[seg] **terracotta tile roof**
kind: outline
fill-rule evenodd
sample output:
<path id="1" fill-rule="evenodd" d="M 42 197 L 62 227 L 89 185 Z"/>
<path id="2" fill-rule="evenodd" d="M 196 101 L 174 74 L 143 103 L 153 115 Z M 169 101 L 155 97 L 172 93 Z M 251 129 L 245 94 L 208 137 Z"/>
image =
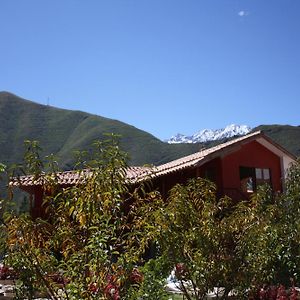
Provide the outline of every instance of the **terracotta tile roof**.
<path id="1" fill-rule="evenodd" d="M 63 186 L 76 185 L 82 183 L 92 175 L 92 171 L 87 169 L 79 171 L 71 171 L 59 172 L 52 175 L 53 180 L 56 178 L 57 183 Z M 15 177 L 10 181 L 9 185 L 19 187 L 21 186 L 26 187 L 43 185 L 45 182 L 45 180 L 51 180 L 51 177 L 46 179 L 43 173 L 42 176 L 36 177 L 33 175 Z M 134 183 L 141 175 L 144 179 L 151 169 L 147 167 L 129 167 L 126 171 L 126 179 L 130 182 Z"/>
<path id="2" fill-rule="evenodd" d="M 127 169 L 126 173 L 126 177 L 130 182 L 134 182 L 139 180 L 141 178 L 145 178 L 150 174 L 152 173 L 152 167 L 146 167 L 134 166 L 136 167 L 131 167 Z"/>

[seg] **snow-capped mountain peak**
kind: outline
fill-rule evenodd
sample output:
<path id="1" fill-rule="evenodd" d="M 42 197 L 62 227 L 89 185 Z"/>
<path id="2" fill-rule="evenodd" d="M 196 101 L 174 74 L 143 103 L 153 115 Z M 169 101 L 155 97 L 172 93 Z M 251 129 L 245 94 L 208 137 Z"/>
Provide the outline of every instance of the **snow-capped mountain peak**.
<path id="1" fill-rule="evenodd" d="M 209 141 L 220 140 L 226 138 L 231 138 L 229 137 L 244 135 L 250 132 L 251 128 L 249 126 L 245 125 L 239 125 L 231 124 L 221 129 L 211 130 L 213 129 L 205 129 L 198 132 L 197 132 L 191 136 L 189 136 L 182 134 L 175 134 L 177 135 L 171 137 L 167 142 L 171 144 L 178 143 L 201 143 Z"/>

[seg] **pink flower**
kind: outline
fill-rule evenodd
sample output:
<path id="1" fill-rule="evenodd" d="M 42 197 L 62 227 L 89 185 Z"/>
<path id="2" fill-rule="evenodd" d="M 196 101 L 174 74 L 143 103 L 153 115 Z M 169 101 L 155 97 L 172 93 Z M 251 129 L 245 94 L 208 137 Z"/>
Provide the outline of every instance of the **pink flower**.
<path id="1" fill-rule="evenodd" d="M 273 285 L 274 286 L 270 286 L 268 294 L 270 300 L 276 300 L 277 296 L 277 287 Z"/>
<path id="2" fill-rule="evenodd" d="M 288 296 L 287 296 L 285 287 L 282 285 L 280 285 L 277 291 L 277 296 L 276 300 L 288 300 Z"/>
<path id="3" fill-rule="evenodd" d="M 136 268 L 134 268 L 131 273 L 130 275 L 130 279 L 132 283 L 140 283 L 142 282 L 144 278 L 142 273 Z"/>
<path id="4" fill-rule="evenodd" d="M 112 283 L 110 283 L 105 287 L 104 292 L 107 297 L 112 300 L 120 300 L 120 298 L 118 286 Z"/>
<path id="5" fill-rule="evenodd" d="M 0 278 L 1 280 L 10 279 L 14 279 L 16 276 L 16 274 L 14 270 L 13 269 L 13 268 L 3 265 L 0 265 Z"/>
<path id="6" fill-rule="evenodd" d="M 188 270 L 185 264 L 183 263 L 177 263 L 175 267 L 175 274 L 178 279 L 182 279 L 187 276 L 188 272 Z"/>
<path id="7" fill-rule="evenodd" d="M 97 294 L 99 290 L 99 289 L 96 283 L 92 283 L 89 285 L 89 289 L 93 294 Z"/>
<path id="8" fill-rule="evenodd" d="M 290 300 L 297 300 L 298 298 L 298 294 L 299 294 L 297 290 L 296 290 L 294 286 L 291 291 L 290 298 Z"/>

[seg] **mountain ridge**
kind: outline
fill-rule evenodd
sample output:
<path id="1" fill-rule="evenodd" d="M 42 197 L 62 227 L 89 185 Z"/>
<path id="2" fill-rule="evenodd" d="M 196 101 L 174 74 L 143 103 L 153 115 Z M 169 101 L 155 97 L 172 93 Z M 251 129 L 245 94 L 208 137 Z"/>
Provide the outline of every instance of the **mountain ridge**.
<path id="1" fill-rule="evenodd" d="M 133 126 L 120 121 L 79 111 L 75 111 L 58 108 L 37 103 L 20 97 L 8 92 L 0 92 L 0 143 L 1 147 L 0 156 L 0 161 L 7 164 L 18 163 L 22 161 L 23 147 L 24 140 L 38 140 L 43 149 L 42 156 L 52 153 L 59 157 L 64 169 L 70 169 L 73 165 L 72 153 L 76 150 L 80 150 L 89 149 L 93 141 L 104 139 L 104 133 L 114 133 L 121 136 L 120 140 L 121 148 L 131 156 L 130 165 L 159 164 L 176 158 L 196 152 L 198 147 L 191 147 L 184 145 L 177 145 L 177 147 L 172 147 L 150 134 Z"/>
<path id="2" fill-rule="evenodd" d="M 170 144 L 185 143 L 202 143 L 230 138 L 237 136 L 245 135 L 251 131 L 250 127 L 246 125 L 241 125 L 232 124 L 228 125 L 224 128 L 214 130 L 212 129 L 205 129 L 201 130 L 190 136 L 185 135 L 180 133 L 173 136 L 169 139 L 165 141 Z"/>
<path id="3" fill-rule="evenodd" d="M 9 165 L 15 163 L 21 163 L 24 146 L 24 140 L 38 140 L 43 150 L 42 156 L 52 153 L 59 158 L 63 170 L 73 169 L 74 165 L 72 154 L 75 150 L 89 150 L 93 141 L 104 139 L 103 133 L 113 133 L 121 135 L 120 142 L 121 148 L 130 155 L 130 165 L 143 165 L 148 164 L 159 165 L 196 152 L 203 148 L 209 148 L 232 138 L 228 136 L 220 140 L 215 140 L 207 142 L 169 144 L 160 140 L 151 134 L 123 122 L 83 112 L 58 108 L 37 103 L 27 100 L 8 92 L 0 92 L 0 162 Z M 288 125 L 261 125 L 251 130 L 261 130 L 296 156 L 300 156 L 300 127 Z"/>

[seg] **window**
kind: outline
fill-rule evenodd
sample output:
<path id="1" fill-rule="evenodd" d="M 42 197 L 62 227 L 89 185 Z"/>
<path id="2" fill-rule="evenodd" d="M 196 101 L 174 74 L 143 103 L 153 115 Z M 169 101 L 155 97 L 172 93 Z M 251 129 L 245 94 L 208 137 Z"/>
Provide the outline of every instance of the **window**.
<path id="1" fill-rule="evenodd" d="M 249 193 L 254 192 L 255 188 L 254 184 L 255 182 L 255 168 L 244 167 L 240 167 L 240 174 L 241 188 L 243 192 L 245 192 Z"/>
<path id="2" fill-rule="evenodd" d="M 262 179 L 263 177 L 263 173 L 262 169 L 258 168 L 255 169 L 256 179 Z"/>
<path id="3" fill-rule="evenodd" d="M 270 169 L 245 167 L 240 167 L 240 174 L 241 188 L 243 192 L 251 193 L 254 192 L 259 185 L 267 184 L 271 185 L 271 182 Z"/>

